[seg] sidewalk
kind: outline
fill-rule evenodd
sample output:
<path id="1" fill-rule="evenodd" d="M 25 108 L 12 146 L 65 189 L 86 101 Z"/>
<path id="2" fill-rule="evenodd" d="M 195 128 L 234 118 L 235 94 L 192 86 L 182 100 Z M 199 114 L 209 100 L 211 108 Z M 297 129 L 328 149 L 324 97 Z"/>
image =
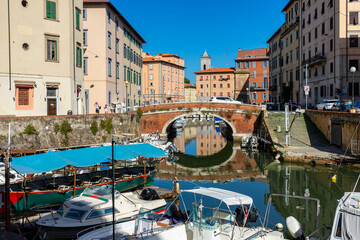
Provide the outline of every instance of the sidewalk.
<path id="1" fill-rule="evenodd" d="M 273 113 L 269 112 L 267 124 L 272 138 L 275 147 L 277 151 L 282 153 L 282 157 L 287 161 L 302 162 L 307 163 L 314 160 L 318 163 L 331 164 L 336 164 L 344 159 L 348 162 L 352 162 L 355 158 L 349 155 L 345 156 L 343 150 L 329 143 L 325 137 L 315 125 L 311 121 L 307 116 L 302 114 L 295 119 L 291 131 L 291 146 L 285 147 L 285 113 Z M 294 119 L 295 114 L 290 114 L 290 122 Z M 281 132 L 276 132 L 277 125 L 281 127 Z"/>

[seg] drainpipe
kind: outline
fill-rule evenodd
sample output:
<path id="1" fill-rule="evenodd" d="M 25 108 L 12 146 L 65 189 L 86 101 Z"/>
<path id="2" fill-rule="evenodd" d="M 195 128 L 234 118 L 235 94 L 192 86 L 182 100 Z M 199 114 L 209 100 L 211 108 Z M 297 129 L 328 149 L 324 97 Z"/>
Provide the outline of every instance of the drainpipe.
<path id="1" fill-rule="evenodd" d="M 73 62 L 74 60 L 73 69 L 73 74 L 74 80 L 73 78 L 74 84 L 75 101 L 76 107 L 76 113 L 79 114 L 78 111 L 78 107 L 76 99 L 77 97 L 76 79 L 76 57 L 75 50 L 76 46 L 75 35 L 75 20 L 74 16 L 75 12 L 75 4 L 74 0 L 72 0 L 72 25 L 73 43 Z"/>
<path id="2" fill-rule="evenodd" d="M 10 31 L 11 27 L 10 29 L 10 0 L 8 0 L 8 42 L 9 56 L 8 54 L 9 60 L 9 90 L 11 90 L 11 40 L 10 35 L 11 37 Z"/>
<path id="3" fill-rule="evenodd" d="M 346 1 L 346 82 L 348 82 L 349 63 L 348 54 L 349 47 L 348 36 L 348 26 L 349 22 L 348 9 L 348 1 Z M 334 1 L 334 16 L 335 14 L 335 5 L 336 1 Z M 334 68 L 334 81 L 336 80 L 335 77 L 335 69 L 337 68 Z M 334 51 L 334 53 L 334 61 L 335 63 L 335 58 L 336 56 Z M 335 45 L 336 47 L 335 40 L 335 36 L 334 38 L 334 47 Z M 335 23 L 334 25 L 334 36 L 335 34 Z M 348 95 L 350 95 L 349 88 L 348 90 Z M 352 89 L 354 89 L 354 85 L 352 85 Z M 340 5 L 339 3 L 339 7 L 340 8 Z M 339 11 L 341 10 L 339 9 Z M 335 51 L 335 47 L 334 48 Z M 342 83 L 341 84 L 342 86 Z"/>

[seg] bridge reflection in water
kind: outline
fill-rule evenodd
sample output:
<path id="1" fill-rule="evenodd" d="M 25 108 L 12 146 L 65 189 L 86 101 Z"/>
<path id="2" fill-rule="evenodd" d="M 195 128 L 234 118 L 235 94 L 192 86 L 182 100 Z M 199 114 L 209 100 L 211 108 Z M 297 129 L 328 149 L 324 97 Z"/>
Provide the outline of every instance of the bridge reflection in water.
<path id="1" fill-rule="evenodd" d="M 163 162 L 159 165 L 155 186 L 173 188 L 172 180 L 176 177 L 180 180 L 180 188 L 187 189 L 197 186 L 212 187 L 217 187 L 243 193 L 252 197 L 260 215 L 264 216 L 267 202 L 271 193 L 278 193 L 303 196 L 307 194 L 311 197 L 320 199 L 321 206 L 319 223 L 331 226 L 338 200 L 342 197 L 345 191 L 352 191 L 359 173 L 351 169 L 339 168 L 337 183 L 331 183 L 331 177 L 336 169 L 317 166 L 313 168 L 307 165 L 281 164 L 273 164 L 273 157 L 266 153 L 246 151 L 234 146 L 232 142 L 224 140 L 223 148 L 210 148 L 212 142 L 210 140 L 214 135 L 214 122 L 197 122 L 184 128 L 183 135 L 179 135 L 174 141 L 183 153 L 178 154 L 179 159 L 175 162 Z M 285 227 L 285 218 L 289 216 L 295 216 L 302 225 L 305 234 L 310 234 L 315 230 L 316 222 L 316 203 L 308 200 L 274 197 L 270 213 L 270 219 L 268 227 L 273 227 L 277 222 L 281 222 Z M 209 149 L 203 149 L 204 155 L 196 149 L 188 150 L 189 144 L 193 144 L 192 148 L 197 147 L 199 137 Z M 204 136 L 202 139 L 197 129 L 202 126 Z M 321 236 L 325 237 L 330 231 L 321 231 Z M 360 187 L 356 190 L 360 192 Z"/>

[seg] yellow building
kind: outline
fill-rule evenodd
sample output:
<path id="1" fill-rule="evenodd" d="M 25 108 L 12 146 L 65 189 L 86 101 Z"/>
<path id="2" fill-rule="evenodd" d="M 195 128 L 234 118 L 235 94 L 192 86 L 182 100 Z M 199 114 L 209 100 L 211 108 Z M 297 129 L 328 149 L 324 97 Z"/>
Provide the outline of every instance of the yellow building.
<path id="1" fill-rule="evenodd" d="M 82 58 L 83 46 L 83 34 L 82 29 L 83 9 L 81 0 L 62 0 L 12 1 L 0 0 L 0 27 L 1 31 L 0 40 L 0 115 L 30 116 L 49 115 L 66 115 L 70 110 L 72 114 L 80 114 L 84 112 L 83 62 Z"/>
<path id="2" fill-rule="evenodd" d="M 170 54 L 158 54 L 153 56 L 148 53 L 143 53 L 143 82 L 142 91 L 145 98 L 146 104 L 178 102 L 184 102 L 184 85 L 185 65 L 185 61 L 180 57 L 176 55 Z"/>
<path id="3" fill-rule="evenodd" d="M 143 99 L 141 92 L 142 80 L 142 47 L 145 41 L 140 35 L 114 6 L 109 0 L 84 0 L 84 14 L 86 15 L 84 19 L 84 38 L 85 52 L 84 56 L 85 76 L 85 87 L 90 100 L 87 104 L 87 108 L 90 113 L 94 113 L 95 109 L 94 105 L 97 101 L 101 106 L 108 105 L 112 103 L 120 103 L 127 104 L 129 110 L 134 110 L 136 106 L 141 106 Z"/>
<path id="4" fill-rule="evenodd" d="M 184 84 L 185 101 L 186 102 L 195 102 L 197 101 L 196 90 L 196 85 L 190 84 Z"/>

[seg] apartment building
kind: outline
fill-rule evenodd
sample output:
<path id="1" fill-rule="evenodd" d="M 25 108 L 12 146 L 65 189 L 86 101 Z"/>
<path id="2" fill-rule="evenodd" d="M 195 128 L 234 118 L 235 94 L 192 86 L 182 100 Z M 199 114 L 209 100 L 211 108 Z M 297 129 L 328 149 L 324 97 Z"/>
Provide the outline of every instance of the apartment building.
<path id="1" fill-rule="evenodd" d="M 281 98 L 282 74 L 282 49 L 281 32 L 281 28 L 279 28 L 269 39 L 267 42 L 269 45 L 269 101 L 272 102 L 277 103 L 282 102 Z"/>
<path id="2" fill-rule="evenodd" d="M 238 58 L 235 59 L 235 66 L 236 70 L 246 70 L 250 72 L 249 80 L 246 82 L 247 86 L 247 93 L 250 97 L 248 102 L 252 104 L 258 104 L 270 101 L 269 100 L 269 90 L 268 86 L 269 72 L 269 62 L 268 49 L 264 48 L 259 48 L 261 49 L 245 50 L 238 49 Z"/>
<path id="3" fill-rule="evenodd" d="M 301 1 L 301 45 L 300 49 L 301 53 L 301 66 L 302 70 L 301 79 L 301 87 L 305 86 L 306 80 L 306 65 L 308 70 L 308 86 L 310 86 L 309 100 L 309 104 L 313 106 L 318 103 L 323 99 L 339 98 L 340 99 L 351 99 L 353 88 L 354 88 L 355 101 L 359 99 L 359 67 L 360 51 L 358 38 L 360 33 L 359 16 L 360 6 L 360 2 L 352 0 L 324 0 L 320 1 L 310 0 L 305 1 Z M 354 86 L 353 83 L 353 76 L 349 69 L 353 66 L 357 69 L 354 75 Z M 301 98 L 303 103 L 305 102 L 305 94 L 302 90 Z"/>
<path id="4" fill-rule="evenodd" d="M 285 22 L 281 29 L 281 57 L 280 61 L 281 69 L 281 80 L 282 84 L 279 86 L 281 90 L 281 97 L 283 102 L 287 102 L 292 101 L 293 103 L 297 103 L 301 100 L 299 99 L 300 75 L 300 57 L 299 46 L 300 42 L 299 31 L 299 15 L 300 17 L 299 0 L 290 0 L 287 5 L 283 8 L 282 13 L 285 13 Z"/>
<path id="5" fill-rule="evenodd" d="M 144 98 L 145 104 L 171 103 L 174 102 L 184 102 L 184 95 L 185 91 L 184 87 L 185 65 L 185 61 L 180 57 L 176 55 L 172 54 L 158 54 L 153 56 L 148 53 L 143 53 L 143 81 L 142 90 Z"/>
<path id="6" fill-rule="evenodd" d="M 197 101 L 196 90 L 196 85 L 190 84 L 185 83 L 184 86 L 184 98 L 185 102 L 195 102 Z"/>
<path id="7" fill-rule="evenodd" d="M 81 0 L 64 0 L 12 1 L 0 0 L 0 29 L 2 29 L 0 37 L 0 81 L 0 115 L 23 116 L 82 114 L 84 110 L 83 61 L 82 57 L 83 49 L 82 15 L 83 9 Z"/>
<path id="8" fill-rule="evenodd" d="M 121 103 L 128 106 L 129 110 L 133 110 L 137 106 L 141 106 L 143 102 L 143 98 L 141 90 L 142 82 L 142 69 L 143 65 L 142 56 L 142 46 L 146 42 L 109 0 L 84 0 L 84 9 L 83 13 L 84 21 L 84 75 L 86 94 L 89 100 L 86 104 L 86 111 L 90 113 L 95 113 L 94 103 L 98 102 L 100 106 L 108 105 L 114 103 Z"/>

